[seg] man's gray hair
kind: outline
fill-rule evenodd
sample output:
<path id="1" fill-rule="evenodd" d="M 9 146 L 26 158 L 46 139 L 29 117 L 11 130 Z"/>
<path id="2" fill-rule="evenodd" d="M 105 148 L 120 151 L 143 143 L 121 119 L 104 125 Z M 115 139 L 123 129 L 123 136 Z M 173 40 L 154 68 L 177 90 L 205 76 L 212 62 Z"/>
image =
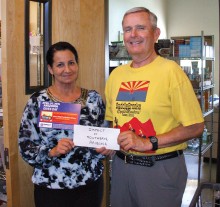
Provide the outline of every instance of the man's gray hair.
<path id="1" fill-rule="evenodd" d="M 149 14 L 150 18 L 150 20 L 154 29 L 157 28 L 157 16 L 152 12 L 148 9 L 144 7 L 135 7 L 131 9 L 130 9 L 127 11 L 126 12 L 124 15 L 122 22 L 122 25 L 125 17 L 126 16 L 129 14 L 139 12 L 145 12 Z"/>

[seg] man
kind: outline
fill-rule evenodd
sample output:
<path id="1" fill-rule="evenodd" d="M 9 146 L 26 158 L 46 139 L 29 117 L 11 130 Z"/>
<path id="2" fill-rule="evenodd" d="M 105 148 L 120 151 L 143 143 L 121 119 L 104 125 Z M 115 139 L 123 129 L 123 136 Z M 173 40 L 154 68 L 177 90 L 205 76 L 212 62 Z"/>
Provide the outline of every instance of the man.
<path id="1" fill-rule="evenodd" d="M 105 90 L 106 100 L 106 120 L 111 121 L 114 127 L 120 128 L 121 132 L 118 137 L 118 143 L 121 148 L 114 157 L 112 168 L 111 193 L 111 207 L 180 207 L 187 179 L 187 171 L 183 151 L 186 147 L 186 141 L 190 139 L 201 135 L 204 128 L 204 119 L 198 102 L 190 82 L 178 64 L 173 61 L 163 58 L 157 55 L 154 49 L 154 45 L 160 34 L 160 30 L 157 26 L 157 16 L 147 9 L 142 7 L 136 7 L 126 12 L 123 18 L 122 24 L 124 35 L 124 43 L 126 48 L 132 59 L 130 63 L 120 66 L 113 71 L 107 81 Z"/>

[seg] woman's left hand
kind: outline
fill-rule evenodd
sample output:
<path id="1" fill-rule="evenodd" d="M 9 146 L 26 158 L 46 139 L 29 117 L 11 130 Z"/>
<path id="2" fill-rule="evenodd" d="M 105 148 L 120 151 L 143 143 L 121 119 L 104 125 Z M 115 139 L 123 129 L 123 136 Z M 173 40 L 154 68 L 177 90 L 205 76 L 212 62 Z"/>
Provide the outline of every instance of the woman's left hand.
<path id="1" fill-rule="evenodd" d="M 96 148 L 96 152 L 101 154 L 104 155 L 108 156 L 112 156 L 116 153 L 114 152 L 116 151 L 107 149 L 104 147 L 100 147 L 102 148 Z"/>

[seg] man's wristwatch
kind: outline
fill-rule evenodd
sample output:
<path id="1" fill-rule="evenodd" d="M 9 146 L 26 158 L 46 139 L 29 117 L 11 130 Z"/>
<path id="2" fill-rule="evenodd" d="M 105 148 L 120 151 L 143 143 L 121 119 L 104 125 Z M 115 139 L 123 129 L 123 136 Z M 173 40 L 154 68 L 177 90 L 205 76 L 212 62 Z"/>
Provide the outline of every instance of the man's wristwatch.
<path id="1" fill-rule="evenodd" d="M 157 137 L 153 136 L 149 136 L 149 139 L 153 146 L 152 149 L 154 151 L 158 149 L 158 141 Z"/>

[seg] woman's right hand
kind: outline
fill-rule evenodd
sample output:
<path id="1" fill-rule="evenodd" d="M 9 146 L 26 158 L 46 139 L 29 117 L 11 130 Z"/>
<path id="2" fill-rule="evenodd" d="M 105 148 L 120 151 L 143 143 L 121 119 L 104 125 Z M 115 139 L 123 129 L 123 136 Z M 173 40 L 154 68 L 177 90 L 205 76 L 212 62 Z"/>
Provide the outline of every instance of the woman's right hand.
<path id="1" fill-rule="evenodd" d="M 68 138 L 63 138 L 59 140 L 57 145 L 55 146 L 57 147 L 52 148 L 49 153 L 49 156 L 52 157 L 59 157 L 61 155 L 66 154 L 70 152 L 74 146 L 74 144 L 72 140 Z"/>

